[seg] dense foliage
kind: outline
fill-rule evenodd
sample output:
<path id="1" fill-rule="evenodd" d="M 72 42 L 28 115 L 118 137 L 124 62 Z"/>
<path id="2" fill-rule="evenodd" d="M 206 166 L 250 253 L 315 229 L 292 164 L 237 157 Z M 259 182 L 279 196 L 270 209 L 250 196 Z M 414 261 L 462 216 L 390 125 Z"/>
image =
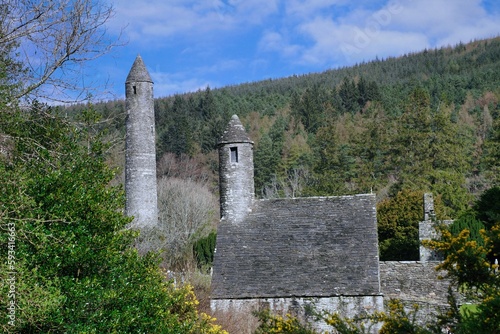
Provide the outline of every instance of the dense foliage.
<path id="1" fill-rule="evenodd" d="M 208 236 L 200 239 L 196 241 L 193 245 L 193 252 L 196 258 L 199 269 L 206 269 L 211 267 L 213 263 L 214 257 L 214 250 L 216 246 L 216 232 L 211 232 Z"/>
<path id="2" fill-rule="evenodd" d="M 386 261 L 419 260 L 419 222 L 422 221 L 423 195 L 422 191 L 403 190 L 399 192 L 393 197 L 382 200 L 377 206 L 377 214 L 379 241 L 379 247 L 380 257 Z M 442 219 L 442 202 L 438 196 L 435 201 L 435 210 L 437 214 L 437 219 Z"/>
<path id="3" fill-rule="evenodd" d="M 447 315 L 448 325 L 454 333 L 500 333 L 500 318 L 498 312 L 500 304 L 500 275 L 498 263 L 500 256 L 500 218 L 497 204 L 500 200 L 500 188 L 495 187 L 484 192 L 474 206 L 476 211 L 471 211 L 466 221 L 470 227 L 462 229 L 458 234 L 454 226 L 448 227 L 442 226 L 440 230 L 442 237 L 438 240 L 428 242 L 427 245 L 445 254 L 445 260 L 437 266 L 439 270 L 443 270 L 453 283 L 458 286 L 469 302 L 475 305 L 474 310 L 458 312 L 457 302 L 453 300 L 452 307 Z M 477 229 L 480 222 L 485 227 L 480 229 L 478 236 Z M 486 203 L 494 204 L 490 206 Z"/>
<path id="4" fill-rule="evenodd" d="M 210 317 L 198 314 L 196 298 L 189 287 L 177 288 L 165 280 L 154 255 L 140 256 L 131 244 L 137 233 L 125 228 L 131 219 L 123 214 L 124 194 L 120 187 L 108 186 L 115 173 L 105 163 L 105 145 L 85 126 L 80 128 L 66 121 L 43 106 L 35 103 L 30 109 L 21 111 L 4 106 L 0 115 L 0 181 L 0 250 L 4 259 L 0 267 L 2 305 L 0 325 L 3 332 L 30 333 L 39 332 L 70 333 L 176 333 L 221 332 L 219 328 L 212 325 Z M 96 117 L 91 110 L 81 114 L 82 125 Z"/>

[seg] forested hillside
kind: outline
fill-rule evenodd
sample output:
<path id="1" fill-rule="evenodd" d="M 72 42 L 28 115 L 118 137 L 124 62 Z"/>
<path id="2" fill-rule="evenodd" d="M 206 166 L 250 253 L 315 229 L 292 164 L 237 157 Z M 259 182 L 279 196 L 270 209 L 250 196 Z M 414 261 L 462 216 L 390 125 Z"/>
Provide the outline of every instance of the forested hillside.
<path id="1" fill-rule="evenodd" d="M 201 91 L 155 99 L 159 174 L 206 182 L 216 192 L 217 173 L 216 143 L 232 114 L 238 114 L 255 144 L 255 177 L 256 195 L 261 198 L 291 196 L 334 195 L 375 192 L 379 201 L 379 230 L 382 258 L 415 258 L 417 246 L 415 220 L 421 219 L 419 201 L 423 192 L 433 192 L 436 198 L 439 218 L 454 218 L 485 190 L 498 183 L 500 128 L 500 38 L 496 38 L 370 62 L 326 72 L 244 84 L 216 89 L 207 88 Z M 124 137 L 124 101 L 112 101 L 95 105 L 95 109 L 111 120 L 119 139 Z M 404 214 L 397 215 L 391 207 L 407 205 Z M 409 247 L 408 251 L 390 246 L 401 242 Z M 174 167 L 187 162 L 193 167 L 188 170 Z M 70 115 L 80 107 L 76 106 L 65 110 Z"/>

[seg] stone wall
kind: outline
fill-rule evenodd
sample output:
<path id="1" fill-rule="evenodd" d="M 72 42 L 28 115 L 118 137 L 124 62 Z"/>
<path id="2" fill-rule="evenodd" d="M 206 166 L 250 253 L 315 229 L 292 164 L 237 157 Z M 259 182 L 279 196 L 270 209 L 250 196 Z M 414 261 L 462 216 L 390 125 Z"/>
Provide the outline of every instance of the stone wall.
<path id="1" fill-rule="evenodd" d="M 153 84 L 142 60 L 138 55 L 130 72 L 125 85 L 126 91 L 126 152 L 125 175 L 126 207 L 126 215 L 135 217 L 130 227 L 142 229 L 154 227 L 158 222 L 155 140 L 155 129 Z"/>
<path id="2" fill-rule="evenodd" d="M 402 261 L 384 261 L 379 264 L 380 268 L 381 284 L 381 291 L 386 298 L 396 298 L 404 300 L 412 300 L 432 303 L 437 304 L 446 304 L 447 300 L 447 293 L 450 282 L 445 279 L 438 279 L 438 274 L 435 269 L 439 262 Z"/>
<path id="3" fill-rule="evenodd" d="M 408 311 L 418 304 L 417 322 L 422 323 L 437 319 L 437 315 L 448 307 L 447 299 L 450 282 L 446 279 L 439 279 L 435 268 L 439 262 L 403 261 L 386 261 L 379 263 L 381 288 L 382 295 L 374 296 L 343 296 L 316 298 L 260 298 L 238 299 L 212 299 L 211 306 L 213 311 L 234 312 L 242 314 L 249 314 L 254 310 L 260 310 L 267 308 L 278 314 L 284 315 L 289 314 L 295 316 L 302 320 L 313 324 L 315 329 L 323 331 L 332 330 L 323 322 L 315 322 L 310 310 L 312 306 L 317 311 L 326 310 L 332 312 L 338 312 L 344 316 L 350 317 L 375 311 L 383 311 L 385 306 L 390 299 L 398 299 L 402 301 Z M 250 329 L 246 332 L 241 333 L 251 333 Z M 375 333 L 379 328 L 374 328 Z"/>
<path id="4" fill-rule="evenodd" d="M 254 199 L 253 158 L 253 145 L 250 143 L 236 143 L 229 144 L 219 147 L 220 198 L 221 220 L 236 224 L 242 221 L 249 211 L 252 205 Z M 231 149 L 236 150 L 238 161 L 232 161 L 231 153 Z"/>
<path id="5" fill-rule="evenodd" d="M 234 114 L 218 144 L 219 158 L 219 176 L 221 221 L 229 222 L 233 224 L 237 224 L 243 220 L 250 210 L 254 199 L 254 175 L 253 152 L 253 143 L 248 137 L 242 124 L 237 116 Z"/>
<path id="6" fill-rule="evenodd" d="M 401 261 L 387 261 L 380 263 L 381 291 L 384 295 L 384 303 L 391 299 L 399 299 L 409 308 L 417 303 L 419 307 L 418 317 L 421 321 L 435 318 L 435 315 L 448 306 L 447 302 L 448 290 L 450 283 L 448 279 L 439 279 L 435 268 L 439 262 Z"/>
<path id="7" fill-rule="evenodd" d="M 453 222 L 452 220 L 438 221 L 427 220 L 419 222 L 419 230 L 420 252 L 420 261 L 424 262 L 433 261 L 442 261 L 443 259 L 442 254 L 430 249 L 423 246 L 421 241 L 425 240 L 438 239 L 439 235 L 436 229 L 436 225 L 441 224 L 450 226 Z"/>
<path id="8" fill-rule="evenodd" d="M 296 317 L 302 321 L 310 323 L 314 329 L 323 332 L 333 329 L 323 321 L 316 321 L 312 310 L 319 312 L 324 310 L 333 313 L 338 312 L 343 316 L 351 318 L 359 315 L 370 314 L 376 311 L 383 311 L 383 295 L 373 295 L 371 296 L 345 296 L 312 298 L 269 298 L 247 299 L 215 299 L 211 300 L 211 308 L 213 312 L 236 314 L 248 314 L 254 311 L 258 311 L 266 309 L 270 309 L 273 314 L 284 316 L 288 315 Z M 253 329 L 250 325 L 246 328 L 241 328 L 240 334 L 251 333 Z M 380 325 L 372 325 L 371 332 L 376 334 L 380 328 Z"/>

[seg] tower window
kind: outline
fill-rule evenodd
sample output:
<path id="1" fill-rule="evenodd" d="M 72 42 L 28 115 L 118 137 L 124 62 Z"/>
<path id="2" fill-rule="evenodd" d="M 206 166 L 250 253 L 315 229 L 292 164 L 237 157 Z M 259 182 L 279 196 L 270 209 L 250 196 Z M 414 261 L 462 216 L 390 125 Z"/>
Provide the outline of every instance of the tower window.
<path id="1" fill-rule="evenodd" d="M 133 94 L 137 94 L 136 87 L 137 86 L 133 86 Z"/>
<path id="2" fill-rule="evenodd" d="M 231 147 L 230 150 L 230 159 L 231 163 L 238 163 L 238 154 L 237 147 Z"/>

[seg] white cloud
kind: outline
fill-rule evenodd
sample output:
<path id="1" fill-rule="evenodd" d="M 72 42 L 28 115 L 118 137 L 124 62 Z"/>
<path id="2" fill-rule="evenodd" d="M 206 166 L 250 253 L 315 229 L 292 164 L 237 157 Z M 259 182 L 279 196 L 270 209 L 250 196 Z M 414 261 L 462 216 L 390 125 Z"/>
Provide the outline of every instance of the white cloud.
<path id="1" fill-rule="evenodd" d="M 350 1 L 346 0 L 291 0 L 286 3 L 286 13 L 289 15 L 293 15 L 305 17 L 310 17 L 311 15 L 315 15 L 319 12 L 327 10 L 333 6 L 337 6 L 344 5 Z"/>
<path id="2" fill-rule="evenodd" d="M 120 1 L 115 4 L 116 17 L 110 23 L 109 28 L 116 33 L 125 26 L 125 34 L 131 42 L 151 43 L 162 38 L 199 38 L 203 39 L 208 34 L 226 32 L 231 32 L 249 26 L 262 24 L 264 20 L 277 11 L 279 0 L 231 0 L 224 2 L 219 0 L 205 1 L 190 0 L 186 1 L 172 0 L 168 1 L 156 0 L 135 0 L 132 7 L 130 2 Z"/>
<path id="3" fill-rule="evenodd" d="M 277 13 L 279 6 L 280 0 L 229 0 L 229 2 L 235 9 L 233 17 L 237 24 L 244 23 L 257 24 L 261 24 L 271 15 Z"/>
<path id="4" fill-rule="evenodd" d="M 193 92 L 198 90 L 202 90 L 208 86 L 214 86 L 209 82 L 202 79 L 197 79 L 192 76 L 185 76 L 178 73 L 157 72 L 151 72 L 151 76 L 154 83 L 154 93 L 155 97 L 163 97 L 168 96 L 179 93 Z"/>
<path id="5" fill-rule="evenodd" d="M 299 54 L 301 46 L 297 45 L 290 44 L 283 35 L 277 32 L 270 31 L 264 33 L 263 36 L 259 42 L 259 46 L 258 47 L 260 51 L 276 51 L 286 57 L 293 57 Z"/>
<path id="6" fill-rule="evenodd" d="M 422 0 L 418 1 L 402 0 L 400 2 L 402 8 L 401 12 L 393 17 L 394 24 L 403 28 L 425 30 L 433 34 L 447 32 L 454 29 L 458 24 L 470 24 L 479 17 L 484 17 L 487 13 L 482 9 L 480 1 L 476 0 L 456 0 L 452 1 L 440 0 Z"/>
<path id="7" fill-rule="evenodd" d="M 394 29 L 404 31 L 421 32 L 427 36 L 433 45 L 437 47 L 448 44 L 455 44 L 461 41 L 466 42 L 473 38 L 481 38 L 490 37 L 500 34 L 500 28 L 498 16 L 493 16 L 484 9 L 480 0 L 457 0 L 453 1 L 441 0 L 423 0 L 419 1 L 405 0 L 399 0 L 401 5 L 402 11 L 398 14 L 393 16 L 390 26 Z"/>
<path id="8" fill-rule="evenodd" d="M 295 25 L 296 37 L 287 39 L 277 32 L 268 31 L 260 41 L 261 50 L 278 52 L 283 56 L 299 56 L 294 60 L 303 64 L 322 65 L 348 65 L 365 60 L 370 60 L 377 56 L 383 58 L 421 50 L 425 48 L 435 47 L 469 41 L 475 38 L 483 38 L 497 36 L 500 32 L 499 18 L 485 12 L 480 0 L 458 0 L 454 1 L 440 0 L 395 0 L 387 1 L 376 9 L 361 6 L 342 12 L 330 7 L 344 4 L 344 0 L 318 0 L 304 1 L 294 0 L 287 5 L 290 12 L 302 11 L 311 15 L 303 15 Z M 296 54 L 290 52 L 291 48 Z"/>
<path id="9" fill-rule="evenodd" d="M 228 59 L 230 60 L 221 60 L 210 65 L 193 67 L 188 70 L 179 70 L 173 72 L 169 70 L 165 71 L 160 64 L 157 64 L 153 70 L 149 69 L 154 85 L 155 96 L 159 97 L 166 96 L 178 93 L 192 92 L 208 87 L 206 86 L 217 87 L 221 85 L 213 80 L 207 80 L 201 78 L 213 77 L 216 73 L 227 72 L 242 67 L 243 65 L 240 61 Z"/>
<path id="10" fill-rule="evenodd" d="M 406 53 L 419 51 L 430 47 L 429 41 L 425 35 L 417 32 L 403 32 L 387 30 L 382 30 L 375 34 L 368 34 L 357 27 L 352 27 L 352 31 L 353 39 L 345 39 L 340 45 L 340 52 L 343 58 L 340 62 L 348 64 L 358 63 L 364 61 L 369 61 L 376 58 L 386 58 L 392 56 L 399 56 Z"/>
<path id="11" fill-rule="evenodd" d="M 202 89 L 208 84 L 212 87 L 303 72 L 320 71 L 326 68 L 348 65 L 378 57 L 383 58 L 440 46 L 500 35 L 500 8 L 494 3 L 486 11 L 484 3 L 479 0 L 364 0 L 356 1 L 340 0 L 136 0 L 132 3 L 124 0 L 116 0 L 115 5 L 116 15 L 109 23 L 110 32 L 115 32 L 127 25 L 124 38 L 130 42 L 120 53 L 122 58 L 133 59 L 138 51 L 151 66 L 157 68 L 151 73 L 155 83 L 155 91 L 157 96 Z M 120 88 L 123 74 L 117 80 Z M 123 57 L 133 51 L 133 56 Z"/>

